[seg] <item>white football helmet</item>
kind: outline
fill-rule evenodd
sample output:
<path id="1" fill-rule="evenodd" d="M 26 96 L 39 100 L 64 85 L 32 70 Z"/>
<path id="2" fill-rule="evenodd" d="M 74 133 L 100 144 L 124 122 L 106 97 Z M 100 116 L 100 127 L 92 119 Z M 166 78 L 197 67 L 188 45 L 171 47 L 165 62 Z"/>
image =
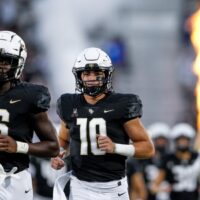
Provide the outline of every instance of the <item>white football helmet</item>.
<path id="1" fill-rule="evenodd" d="M 114 70 L 111 60 L 107 54 L 103 51 L 101 49 L 92 47 L 93 48 L 88 48 L 82 51 L 78 56 L 76 60 L 73 68 L 72 71 L 75 77 L 76 81 L 76 90 L 82 93 L 85 93 L 91 96 L 96 96 L 101 93 L 105 92 L 109 92 L 112 91 L 112 74 Z M 90 87 L 86 87 L 81 78 L 81 73 L 84 71 L 103 71 L 105 74 L 105 78 L 100 80 L 98 78 L 98 81 L 102 81 L 103 84 L 100 86 Z"/>
<path id="2" fill-rule="evenodd" d="M 172 139 L 176 139 L 182 136 L 192 140 L 192 138 L 193 140 L 196 134 L 196 132 L 192 126 L 186 123 L 180 123 L 178 124 L 173 127 L 170 135 Z"/>
<path id="3" fill-rule="evenodd" d="M 159 137 L 169 138 L 170 128 L 168 125 L 162 122 L 157 122 L 155 123 L 154 123 L 147 128 L 148 132 L 149 133 L 151 138 L 154 139 L 158 138 Z"/>
<path id="4" fill-rule="evenodd" d="M 11 65 L 11 69 L 7 72 L 0 71 L 0 82 L 4 82 L 14 80 L 19 79 L 22 73 L 26 59 L 27 55 L 27 52 L 26 47 L 24 42 L 16 33 L 9 31 L 0 31 L 0 59 L 3 60 L 9 61 L 10 65 Z"/>

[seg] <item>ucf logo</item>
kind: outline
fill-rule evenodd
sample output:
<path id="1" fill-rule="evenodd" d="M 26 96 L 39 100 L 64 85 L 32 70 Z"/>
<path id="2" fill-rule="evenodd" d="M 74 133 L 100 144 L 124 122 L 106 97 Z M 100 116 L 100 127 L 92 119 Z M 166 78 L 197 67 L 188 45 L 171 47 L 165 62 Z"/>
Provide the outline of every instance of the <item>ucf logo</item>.
<path id="1" fill-rule="evenodd" d="M 92 109 L 90 109 L 88 110 L 90 114 L 93 114 L 94 112 L 94 110 Z"/>

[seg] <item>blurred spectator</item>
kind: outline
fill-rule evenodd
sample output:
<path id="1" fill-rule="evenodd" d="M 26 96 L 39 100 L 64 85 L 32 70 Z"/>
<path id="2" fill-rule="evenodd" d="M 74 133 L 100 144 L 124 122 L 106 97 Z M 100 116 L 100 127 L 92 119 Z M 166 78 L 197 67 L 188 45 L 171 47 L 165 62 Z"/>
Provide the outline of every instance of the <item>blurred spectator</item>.
<path id="1" fill-rule="evenodd" d="M 164 157 L 160 165 L 160 170 L 158 175 L 156 179 L 152 185 L 152 192 L 157 193 L 160 185 L 163 180 L 167 180 L 170 184 L 170 200 L 198 200 L 199 195 L 198 188 L 199 184 L 198 182 L 200 175 L 200 157 L 199 153 L 193 150 L 193 144 L 195 137 L 196 133 L 194 129 L 190 125 L 186 123 L 181 123 L 176 125 L 175 125 L 170 134 L 174 142 L 174 153 L 169 154 Z"/>
<path id="2" fill-rule="evenodd" d="M 110 57 L 114 66 L 117 68 L 126 69 L 128 67 L 127 58 L 126 46 L 125 42 L 121 36 L 113 36 L 113 37 L 107 40 L 103 45 L 102 49 L 106 50 L 105 51 Z"/>

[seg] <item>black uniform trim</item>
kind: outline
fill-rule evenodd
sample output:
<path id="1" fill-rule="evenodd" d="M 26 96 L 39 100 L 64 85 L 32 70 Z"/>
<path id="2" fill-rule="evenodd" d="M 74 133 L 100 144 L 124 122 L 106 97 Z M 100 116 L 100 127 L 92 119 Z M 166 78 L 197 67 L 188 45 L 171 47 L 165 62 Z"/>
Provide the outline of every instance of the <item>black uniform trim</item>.
<path id="1" fill-rule="evenodd" d="M 33 105 L 32 112 L 35 114 L 42 112 L 44 112 L 48 110 L 50 106 L 51 97 L 49 92 L 48 88 L 45 87 L 40 85 L 31 84 L 32 88 L 32 90 L 26 92 L 29 93 L 29 95 L 31 102 Z M 33 95 L 34 94 L 36 95 Z"/>

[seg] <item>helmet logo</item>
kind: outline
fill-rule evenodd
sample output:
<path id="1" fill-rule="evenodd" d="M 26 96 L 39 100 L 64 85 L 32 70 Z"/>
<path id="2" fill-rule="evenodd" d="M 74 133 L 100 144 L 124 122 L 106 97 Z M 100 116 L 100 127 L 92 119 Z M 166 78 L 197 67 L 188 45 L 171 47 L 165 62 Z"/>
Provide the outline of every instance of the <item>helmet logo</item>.
<path id="1" fill-rule="evenodd" d="M 94 67 L 94 64 L 89 64 L 89 67 L 92 68 Z"/>

